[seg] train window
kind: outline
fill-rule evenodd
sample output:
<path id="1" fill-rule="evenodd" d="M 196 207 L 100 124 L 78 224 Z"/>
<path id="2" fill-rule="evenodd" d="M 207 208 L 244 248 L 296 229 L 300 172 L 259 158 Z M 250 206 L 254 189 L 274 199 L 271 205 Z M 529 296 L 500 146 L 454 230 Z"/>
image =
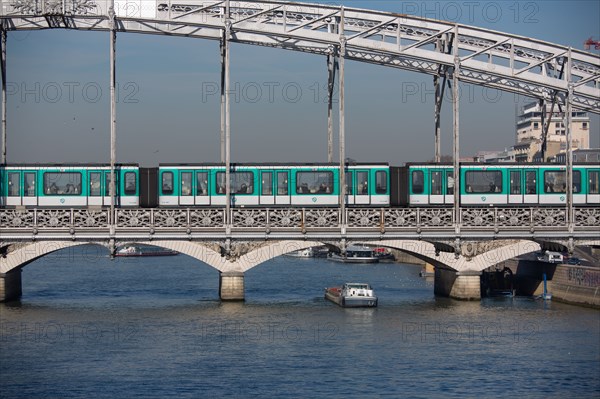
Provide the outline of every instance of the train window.
<path id="1" fill-rule="evenodd" d="M 352 178 L 353 173 L 349 171 L 345 174 L 346 186 L 346 194 L 351 195 L 354 193 L 353 185 L 352 183 L 353 179 Z"/>
<path id="2" fill-rule="evenodd" d="M 207 196 L 208 194 L 208 172 L 197 172 L 196 175 L 196 195 L 199 196 Z"/>
<path id="3" fill-rule="evenodd" d="M 11 172 L 13 173 L 8 173 L 8 196 L 20 196 L 20 173 L 18 172 Z"/>
<path id="4" fill-rule="evenodd" d="M 502 171 L 467 171 L 465 175 L 466 192 L 471 193 L 498 193 L 502 192 Z"/>
<path id="5" fill-rule="evenodd" d="M 537 193 L 536 180 L 536 172 L 534 171 L 527 171 L 525 175 L 526 190 L 526 194 L 535 194 Z"/>
<path id="6" fill-rule="evenodd" d="M 333 192 L 333 172 L 327 171 L 328 172 L 322 171 L 318 172 L 296 172 L 296 181 L 297 185 L 296 190 L 296 194 L 313 194 L 317 193 L 324 194 L 329 194 Z"/>
<path id="7" fill-rule="evenodd" d="M 254 172 L 231 172 L 230 175 L 230 181 L 231 193 L 236 194 L 253 194 Z M 226 192 L 225 182 L 226 172 L 217 172 L 217 192 L 221 194 L 225 194 Z"/>
<path id="8" fill-rule="evenodd" d="M 100 196 L 101 194 L 101 173 L 97 172 L 91 172 L 89 176 L 90 180 L 90 196 Z"/>
<path id="9" fill-rule="evenodd" d="M 124 191 L 125 195 L 135 195 L 137 190 L 136 189 L 136 174 L 133 172 L 126 172 L 124 176 L 125 182 L 125 189 Z"/>
<path id="10" fill-rule="evenodd" d="M 387 172 L 385 171 L 377 171 L 376 174 L 376 194 L 386 194 L 387 192 Z"/>
<path id="11" fill-rule="evenodd" d="M 173 194 L 174 190 L 174 185 L 173 172 L 163 172 L 162 175 L 161 179 L 162 179 L 161 185 L 162 189 L 162 194 L 166 195 L 170 195 Z"/>
<path id="12" fill-rule="evenodd" d="M 368 176 L 368 172 L 359 171 L 361 172 L 356 172 L 357 192 L 358 195 L 368 195 L 369 193 Z"/>
<path id="13" fill-rule="evenodd" d="M 77 172 L 48 172 L 44 174 L 44 192 L 48 195 L 81 195 L 81 173 Z"/>
<path id="14" fill-rule="evenodd" d="M 520 171 L 510 171 L 510 194 L 512 194 L 516 195 L 521 194 L 521 175 Z"/>
<path id="15" fill-rule="evenodd" d="M 280 195 L 288 195 L 289 192 L 288 187 L 288 172 L 278 172 L 277 175 L 277 194 Z"/>
<path id="16" fill-rule="evenodd" d="M 588 172 L 589 180 L 589 194 L 600 194 L 600 172 L 598 171 L 590 171 Z"/>
<path id="17" fill-rule="evenodd" d="M 36 194 L 35 186 L 36 174 L 34 173 L 25 173 L 24 176 L 24 185 L 25 183 L 24 192 L 24 196 L 29 196 L 29 197 L 37 195 Z"/>
<path id="18" fill-rule="evenodd" d="M 180 177 L 181 175 L 181 196 L 191 196 L 192 194 L 192 179 L 193 173 L 191 172 L 181 172 Z"/>
<path id="19" fill-rule="evenodd" d="M 566 171 L 544 171 L 544 193 L 566 193 Z M 578 194 L 581 190 L 581 175 L 580 171 L 573 171 L 573 192 Z"/>
<path id="20" fill-rule="evenodd" d="M 105 196 L 111 196 L 110 190 L 111 176 L 110 172 L 106 172 L 105 175 Z M 118 189 L 119 180 L 118 175 L 115 171 L 115 181 L 116 179 L 115 187 L 116 193 L 115 191 L 115 196 L 119 196 L 119 187 Z"/>
<path id="21" fill-rule="evenodd" d="M 431 174 L 431 195 L 441 195 L 442 193 L 442 183 L 441 172 L 439 171 L 432 171 Z"/>
<path id="22" fill-rule="evenodd" d="M 413 171 L 412 174 L 412 193 L 415 194 L 423 194 L 424 190 L 424 175 L 423 171 Z"/>
<path id="23" fill-rule="evenodd" d="M 580 171 L 573 171 L 573 177 L 572 175 L 573 181 L 573 193 L 580 193 L 581 191 L 581 175 Z"/>
<path id="24" fill-rule="evenodd" d="M 262 178 L 261 179 L 262 183 L 261 194 L 264 195 L 273 195 L 273 189 L 272 172 L 262 172 L 261 174 Z"/>
<path id="25" fill-rule="evenodd" d="M 447 170 L 446 173 L 446 195 L 453 195 L 454 193 L 454 188 L 455 184 L 454 173 L 453 171 Z"/>

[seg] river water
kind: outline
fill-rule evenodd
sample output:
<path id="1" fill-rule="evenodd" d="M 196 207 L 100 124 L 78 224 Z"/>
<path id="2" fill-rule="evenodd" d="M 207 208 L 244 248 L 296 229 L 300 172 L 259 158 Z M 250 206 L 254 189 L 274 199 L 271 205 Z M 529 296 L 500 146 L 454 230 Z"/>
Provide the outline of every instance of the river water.
<path id="1" fill-rule="evenodd" d="M 433 297 L 433 281 L 418 277 L 420 267 L 391 263 L 372 265 L 346 265 L 319 259 L 295 259 L 283 257 L 264 263 L 246 273 L 246 301 L 242 303 L 221 303 L 218 299 L 218 272 L 188 256 L 108 259 L 101 247 L 83 246 L 54 253 L 23 268 L 23 298 L 17 303 L 0 304 L 0 397 L 5 398 L 247 398 L 519 398 L 600 398 L 600 311 L 523 297 L 465 302 Z M 323 299 L 323 288 L 349 281 L 372 283 L 379 297 L 378 309 L 343 309 Z"/>

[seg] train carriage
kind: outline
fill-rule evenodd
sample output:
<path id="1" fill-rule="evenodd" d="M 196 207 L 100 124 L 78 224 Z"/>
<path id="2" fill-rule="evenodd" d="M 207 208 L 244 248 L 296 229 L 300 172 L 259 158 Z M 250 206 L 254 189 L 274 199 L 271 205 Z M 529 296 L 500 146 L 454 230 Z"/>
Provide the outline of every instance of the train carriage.
<path id="1" fill-rule="evenodd" d="M 460 164 L 460 206 L 469 206 L 506 205 L 510 206 L 555 205 L 566 205 L 566 166 L 557 164 L 539 164 L 503 163 L 497 164 L 464 163 Z M 454 201 L 454 185 L 453 167 L 449 164 L 423 164 L 411 163 L 402 168 L 390 167 L 392 179 L 391 204 L 398 206 L 451 206 Z M 597 164 L 575 164 L 573 168 L 573 204 L 578 205 L 600 205 L 599 179 L 600 168 Z"/>
<path id="2" fill-rule="evenodd" d="M 339 165 L 335 164 L 234 164 L 231 169 L 230 176 L 231 201 L 233 206 L 337 206 L 339 202 Z M 161 164 L 158 169 L 158 193 L 160 206 L 226 206 L 225 182 L 225 167 L 221 164 Z M 347 166 L 346 175 L 347 188 L 346 203 L 350 205 L 375 206 L 389 206 L 389 165 L 383 164 L 353 164 Z"/>
<path id="3" fill-rule="evenodd" d="M 75 207 L 110 206 L 111 200 L 109 189 L 110 181 L 110 165 L 102 164 L 77 165 L 73 164 L 20 164 L 18 165 L 5 165 L 0 170 L 0 187 L 2 206 L 13 207 Z M 134 207 L 139 205 L 139 193 L 138 180 L 139 166 L 132 164 L 121 164 L 116 167 L 116 191 L 117 206 Z"/>

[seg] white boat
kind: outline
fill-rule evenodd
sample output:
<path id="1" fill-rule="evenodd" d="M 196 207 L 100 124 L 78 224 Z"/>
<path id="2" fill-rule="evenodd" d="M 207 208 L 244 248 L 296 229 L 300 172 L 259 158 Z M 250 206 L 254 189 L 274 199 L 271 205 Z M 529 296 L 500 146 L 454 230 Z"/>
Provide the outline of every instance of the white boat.
<path id="1" fill-rule="evenodd" d="M 178 255 L 179 252 L 161 248 L 146 247 L 133 245 L 127 245 L 120 248 L 115 252 L 115 257 L 131 257 L 154 256 L 171 256 Z"/>
<path id="2" fill-rule="evenodd" d="M 321 246 L 323 247 L 312 247 L 300 250 L 294 251 L 284 254 L 284 256 L 300 258 L 327 257 L 328 251 L 327 247 Z"/>
<path id="3" fill-rule="evenodd" d="M 343 307 L 376 307 L 378 303 L 378 299 L 370 285 L 365 283 L 346 283 L 341 287 L 333 287 L 325 289 L 325 299 L 329 300 Z"/>
<path id="4" fill-rule="evenodd" d="M 290 252 L 285 254 L 285 256 L 291 257 L 302 258 L 310 258 L 314 256 L 314 252 L 312 247 L 304 249 Z"/>
<path id="5" fill-rule="evenodd" d="M 350 246 L 346 249 L 346 253 L 345 255 L 333 253 L 329 255 L 328 259 L 335 261 L 346 263 L 375 263 L 379 262 L 379 259 L 374 252 L 372 248 L 364 246 Z"/>

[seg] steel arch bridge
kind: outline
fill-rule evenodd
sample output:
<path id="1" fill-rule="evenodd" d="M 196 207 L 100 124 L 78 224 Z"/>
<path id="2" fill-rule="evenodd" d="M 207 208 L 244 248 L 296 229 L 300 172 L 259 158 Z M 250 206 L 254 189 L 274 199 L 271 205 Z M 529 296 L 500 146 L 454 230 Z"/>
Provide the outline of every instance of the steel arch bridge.
<path id="1" fill-rule="evenodd" d="M 145 33 L 222 40 L 226 31 L 230 32 L 229 41 L 305 52 L 327 56 L 342 52 L 343 58 L 440 76 L 457 69 L 460 81 L 547 100 L 555 100 L 557 104 L 566 105 L 570 85 L 572 90 L 572 105 L 578 109 L 600 114 L 600 56 L 531 38 L 437 20 L 426 19 L 408 15 L 324 5 L 275 1 L 139 0 L 1 0 L 0 5 L 1 27 L 2 31 L 58 28 Z"/>

